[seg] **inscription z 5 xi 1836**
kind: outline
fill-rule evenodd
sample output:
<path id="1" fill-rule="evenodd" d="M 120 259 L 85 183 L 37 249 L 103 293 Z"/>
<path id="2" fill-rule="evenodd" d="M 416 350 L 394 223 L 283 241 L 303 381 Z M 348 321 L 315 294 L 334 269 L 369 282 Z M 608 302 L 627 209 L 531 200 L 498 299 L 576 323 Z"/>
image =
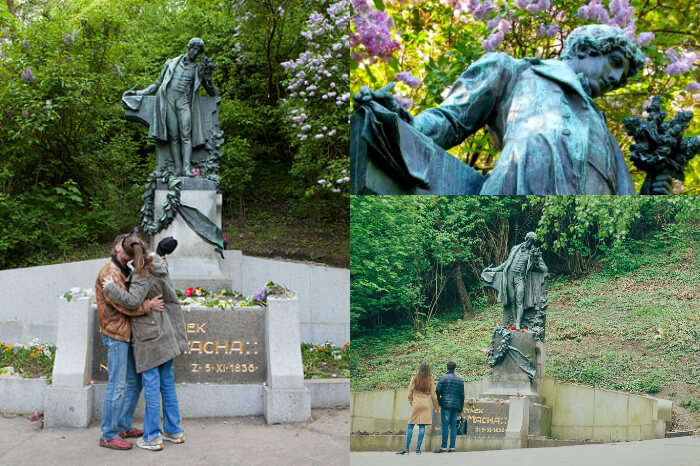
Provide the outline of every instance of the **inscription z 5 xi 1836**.
<path id="1" fill-rule="evenodd" d="M 264 322 L 265 312 L 263 308 L 248 308 L 234 311 L 194 310 L 184 312 L 188 342 L 188 349 L 174 360 L 175 382 L 233 384 L 264 383 L 266 375 L 266 364 Z M 96 327 L 92 377 L 96 381 L 107 381 L 107 355 Z"/>

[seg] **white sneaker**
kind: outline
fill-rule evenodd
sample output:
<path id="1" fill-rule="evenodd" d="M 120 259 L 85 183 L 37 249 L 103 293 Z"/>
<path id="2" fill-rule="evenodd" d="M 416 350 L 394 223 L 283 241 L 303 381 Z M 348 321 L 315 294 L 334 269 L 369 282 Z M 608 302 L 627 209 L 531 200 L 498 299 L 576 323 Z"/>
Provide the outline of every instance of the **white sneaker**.
<path id="1" fill-rule="evenodd" d="M 185 437 L 184 432 L 185 431 L 173 434 L 169 434 L 165 432 L 163 432 L 162 437 L 163 439 L 171 442 L 177 444 L 181 444 L 185 442 Z"/>
<path id="2" fill-rule="evenodd" d="M 139 437 L 136 442 L 136 446 L 140 448 L 149 450 L 154 451 L 159 451 L 163 449 L 163 437 L 159 436 L 149 441 L 144 441 L 143 437 Z"/>

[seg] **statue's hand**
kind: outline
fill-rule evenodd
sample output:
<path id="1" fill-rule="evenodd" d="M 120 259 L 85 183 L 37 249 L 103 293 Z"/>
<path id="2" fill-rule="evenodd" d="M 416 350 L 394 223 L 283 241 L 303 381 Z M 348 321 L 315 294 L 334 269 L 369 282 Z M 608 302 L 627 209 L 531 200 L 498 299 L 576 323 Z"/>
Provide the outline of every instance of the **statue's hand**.
<path id="1" fill-rule="evenodd" d="M 392 91 L 396 83 L 392 82 L 377 91 L 373 91 L 365 86 L 361 87 L 360 93 L 354 94 L 354 100 L 357 107 L 361 106 L 373 101 L 381 105 L 387 109 L 398 114 L 401 119 L 412 124 L 413 118 L 396 100 L 391 91 Z"/>
<path id="2" fill-rule="evenodd" d="M 648 173 L 642 186 L 640 194 L 647 195 L 664 195 L 673 194 L 673 178 L 671 174 L 667 172 L 655 173 L 657 174 Z"/>

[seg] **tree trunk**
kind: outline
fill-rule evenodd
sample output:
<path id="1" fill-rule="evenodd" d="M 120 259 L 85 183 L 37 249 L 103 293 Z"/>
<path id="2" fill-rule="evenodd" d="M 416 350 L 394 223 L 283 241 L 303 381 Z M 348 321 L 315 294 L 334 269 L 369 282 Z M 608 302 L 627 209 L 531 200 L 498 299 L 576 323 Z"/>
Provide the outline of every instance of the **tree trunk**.
<path id="1" fill-rule="evenodd" d="M 454 278 L 457 288 L 463 313 L 464 319 L 466 319 L 471 316 L 472 310 L 472 303 L 463 281 L 461 267 L 461 262 L 456 262 L 453 268 L 453 272 Z"/>

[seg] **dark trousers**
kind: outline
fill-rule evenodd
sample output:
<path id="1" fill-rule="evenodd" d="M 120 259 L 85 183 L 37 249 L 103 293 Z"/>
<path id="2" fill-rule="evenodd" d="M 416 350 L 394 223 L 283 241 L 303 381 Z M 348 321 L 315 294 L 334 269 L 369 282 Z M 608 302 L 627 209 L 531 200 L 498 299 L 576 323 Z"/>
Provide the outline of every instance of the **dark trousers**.
<path id="1" fill-rule="evenodd" d="M 447 448 L 448 432 L 448 427 L 449 429 L 450 448 L 455 448 L 456 436 L 456 428 L 457 418 L 460 411 L 461 410 L 441 408 L 441 421 L 442 439 L 441 448 Z"/>

